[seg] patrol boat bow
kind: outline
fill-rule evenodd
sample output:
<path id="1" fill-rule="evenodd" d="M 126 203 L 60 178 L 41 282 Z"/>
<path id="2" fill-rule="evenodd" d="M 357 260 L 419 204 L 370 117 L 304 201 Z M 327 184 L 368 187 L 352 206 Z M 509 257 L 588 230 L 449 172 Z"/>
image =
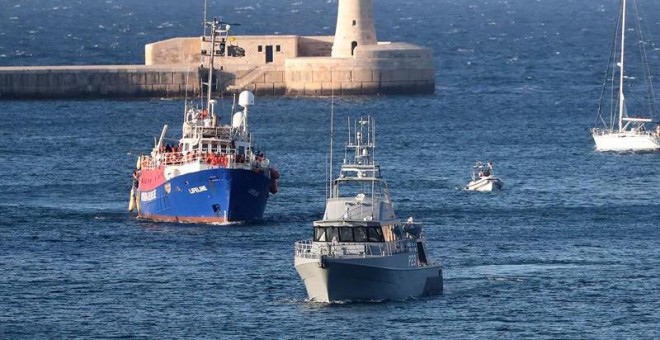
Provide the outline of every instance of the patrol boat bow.
<path id="1" fill-rule="evenodd" d="M 129 210 L 137 210 L 138 217 L 155 221 L 216 223 L 239 222 L 262 218 L 270 192 L 276 194 L 278 173 L 265 156 L 253 148 L 252 137 L 248 129 L 248 110 L 254 103 L 254 95 L 247 90 L 240 94 L 238 101 L 243 110 L 234 113 L 229 124 L 222 124 L 215 111 L 216 101 L 211 99 L 214 80 L 214 57 L 225 55 L 224 50 L 230 25 L 214 20 L 206 24 L 211 28 L 211 39 L 205 37 L 204 41 L 210 41 L 211 51 L 209 58 L 208 81 L 201 94 L 202 108 L 186 102 L 181 136 L 177 145 L 165 145 L 164 141 L 168 128 L 166 124 L 150 155 L 141 155 L 136 165 L 129 206 Z"/>
<path id="2" fill-rule="evenodd" d="M 398 300 L 410 297 L 439 294 L 443 291 L 442 266 L 431 261 L 427 252 L 425 239 L 420 225 L 411 218 L 404 224 L 397 218 L 385 180 L 381 177 L 380 168 L 374 161 L 375 137 L 375 126 L 372 117 L 360 119 L 355 130 L 355 139 L 347 144 L 345 153 L 354 152 L 353 160 L 345 159 L 338 178 L 332 181 L 330 195 L 327 199 L 325 212 L 322 220 L 313 222 L 314 239 L 295 242 L 295 268 L 304 282 L 310 300 L 319 302 L 373 300 Z"/>

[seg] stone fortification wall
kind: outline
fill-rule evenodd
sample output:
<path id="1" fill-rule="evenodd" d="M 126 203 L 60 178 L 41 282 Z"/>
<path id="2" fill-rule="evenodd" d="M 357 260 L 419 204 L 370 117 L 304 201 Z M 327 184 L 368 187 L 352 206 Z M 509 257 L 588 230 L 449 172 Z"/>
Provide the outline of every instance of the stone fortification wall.
<path id="1" fill-rule="evenodd" d="M 0 99 L 20 99 L 81 98 L 123 98 L 146 97 L 183 97 L 187 90 L 189 95 L 198 90 L 197 69 L 190 70 L 184 67 L 131 65 L 121 66 L 59 66 L 37 67 L 8 67 L 0 68 Z"/>
<path id="2" fill-rule="evenodd" d="M 356 47 L 354 58 L 299 58 L 287 60 L 285 67 L 285 79 L 288 95 L 329 95 L 333 92 L 338 95 L 425 93 L 433 93 L 435 85 L 435 70 L 431 50 L 407 43 L 384 43 L 384 44 Z"/>
<path id="3" fill-rule="evenodd" d="M 152 43 L 145 45 L 145 65 L 159 65 L 186 64 L 199 65 L 201 62 L 200 54 L 202 42 L 201 37 L 195 37 L 189 38 L 175 38 Z"/>
<path id="4" fill-rule="evenodd" d="M 326 57 L 330 56 L 332 52 L 333 36 L 299 36 L 298 53 L 297 57 Z"/>
<path id="5" fill-rule="evenodd" d="M 332 93 L 339 95 L 427 93 L 434 93 L 434 64 L 431 50 L 407 43 L 380 43 L 376 45 L 356 46 L 353 58 L 330 58 L 333 37 L 262 36 L 240 36 L 229 43 L 237 44 L 245 49 L 245 57 L 223 57 L 216 60 L 221 68 L 216 69 L 214 82 L 218 88 L 233 92 L 249 89 L 260 95 L 328 95 Z M 145 49 L 145 65 L 127 65 L 20 67 L 0 67 L 0 99 L 25 98 L 123 98 L 146 97 L 183 97 L 187 90 L 189 95 L 199 90 L 198 68 L 202 63 L 199 52 L 204 42 L 199 38 L 176 38 L 148 45 Z M 271 61 L 266 59 L 269 52 Z"/>
<path id="6" fill-rule="evenodd" d="M 225 46 L 238 46 L 245 51 L 245 55 L 241 57 L 217 57 L 216 62 L 223 67 L 229 65 L 262 65 L 271 63 L 283 65 L 285 60 L 289 58 L 295 58 L 298 54 L 299 45 L 298 41 L 299 37 L 290 35 L 268 35 L 264 36 L 231 36 Z M 198 66 L 204 62 L 200 53 L 203 50 L 210 52 L 210 42 L 204 42 L 201 37 L 188 37 L 171 39 L 145 45 L 145 65 L 191 64 Z"/>

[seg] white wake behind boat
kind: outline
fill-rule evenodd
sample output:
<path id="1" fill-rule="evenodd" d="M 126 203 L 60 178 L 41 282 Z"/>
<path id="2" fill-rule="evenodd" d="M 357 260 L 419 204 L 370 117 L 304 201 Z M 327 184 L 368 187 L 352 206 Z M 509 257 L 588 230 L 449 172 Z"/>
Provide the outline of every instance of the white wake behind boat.
<path id="1" fill-rule="evenodd" d="M 485 165 L 478 161 L 477 164 L 471 168 L 471 180 L 468 184 L 465 189 L 471 191 L 489 192 L 502 189 L 503 185 L 502 181 L 494 175 L 493 163 L 491 161 Z"/>
<path id="2" fill-rule="evenodd" d="M 380 167 L 374 162 L 375 128 L 371 117 L 360 119 L 355 130 L 355 139 L 346 144 L 346 154 L 354 152 L 354 158 L 344 160 L 338 177 L 333 179 L 323 218 L 313 223 L 313 239 L 295 242 L 294 267 L 304 282 L 309 300 L 317 302 L 395 300 L 427 295 L 441 294 L 443 289 L 442 266 L 429 258 L 421 226 L 410 218 L 403 224 L 396 215 L 387 185 L 380 173 Z"/>
<path id="3" fill-rule="evenodd" d="M 592 128 L 592 135 L 597 151 L 655 151 L 660 150 L 660 126 L 656 126 L 655 130 L 647 128 L 647 124 L 653 123 L 653 119 L 644 117 L 632 117 L 628 115 L 623 89 L 624 85 L 624 65 L 626 22 L 626 0 L 622 0 L 620 27 L 620 59 L 617 63 L 618 68 L 619 84 L 617 105 L 618 109 L 611 105 L 609 121 L 604 120 L 602 110 L 605 96 L 601 96 L 601 105 L 599 105 L 598 116 L 601 126 Z M 652 81 L 648 71 L 648 66 L 644 66 L 644 71 L 651 99 L 649 103 L 650 108 L 655 107 Z M 648 60 L 644 47 L 645 43 L 639 30 L 641 51 L 643 62 Z M 614 78 L 614 68 L 608 67 L 607 77 Z M 616 57 L 614 52 L 608 65 L 613 64 Z M 603 85 L 603 94 L 608 84 L 607 79 Z"/>

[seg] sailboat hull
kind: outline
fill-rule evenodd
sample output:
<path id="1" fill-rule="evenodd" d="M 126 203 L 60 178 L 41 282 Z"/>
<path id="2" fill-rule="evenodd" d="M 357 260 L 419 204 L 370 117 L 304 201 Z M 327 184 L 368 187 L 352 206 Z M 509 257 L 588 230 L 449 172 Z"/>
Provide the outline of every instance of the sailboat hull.
<path id="1" fill-rule="evenodd" d="M 660 138 L 657 134 L 648 132 L 640 133 L 633 131 L 625 131 L 623 132 L 610 132 L 599 133 L 597 132 L 592 134 L 596 147 L 596 151 L 616 151 L 620 152 L 631 151 L 656 151 L 660 150 Z"/>

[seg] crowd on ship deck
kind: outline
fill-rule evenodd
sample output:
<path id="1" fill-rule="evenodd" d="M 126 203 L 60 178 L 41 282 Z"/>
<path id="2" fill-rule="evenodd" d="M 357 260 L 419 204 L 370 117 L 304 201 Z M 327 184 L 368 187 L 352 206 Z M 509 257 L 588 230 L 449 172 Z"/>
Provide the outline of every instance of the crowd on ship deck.
<path id="1" fill-rule="evenodd" d="M 163 165 L 182 164 L 180 163 L 189 162 L 197 160 L 202 160 L 207 164 L 214 166 L 220 166 L 225 167 L 229 165 L 230 159 L 232 153 L 228 154 L 220 152 L 195 151 L 187 152 L 181 152 L 182 148 L 181 145 L 172 145 L 168 144 L 159 147 L 159 152 L 156 156 L 155 161 Z M 258 152 L 255 154 L 254 167 L 257 171 L 265 161 L 267 162 L 263 152 Z M 234 163 L 242 164 L 248 162 L 248 160 L 245 154 L 235 154 L 233 158 Z M 143 167 L 149 167 L 149 162 L 153 160 L 145 156 L 143 160 Z"/>

